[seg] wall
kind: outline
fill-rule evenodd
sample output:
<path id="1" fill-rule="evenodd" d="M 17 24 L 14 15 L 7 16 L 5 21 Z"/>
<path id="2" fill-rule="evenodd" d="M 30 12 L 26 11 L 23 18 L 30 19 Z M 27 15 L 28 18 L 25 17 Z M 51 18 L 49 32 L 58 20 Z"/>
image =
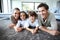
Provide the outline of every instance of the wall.
<path id="1" fill-rule="evenodd" d="M 22 10 L 21 2 L 46 2 L 48 4 L 50 8 L 56 7 L 56 3 L 57 3 L 57 1 L 59 1 L 59 0 L 12 0 L 12 3 L 11 0 L 3 0 L 3 11 L 4 11 L 4 13 L 7 13 L 12 11 L 11 8 L 13 9 L 14 5 L 13 5 L 15 1 L 16 3 L 15 5 L 16 5 L 16 7 L 20 8 Z M 13 5 L 13 7 L 11 7 Z"/>
<path id="2" fill-rule="evenodd" d="M 57 1 L 60 1 L 58 0 L 19 0 L 22 2 L 46 2 L 49 6 L 50 8 L 55 7 L 56 7 L 56 5 Z"/>

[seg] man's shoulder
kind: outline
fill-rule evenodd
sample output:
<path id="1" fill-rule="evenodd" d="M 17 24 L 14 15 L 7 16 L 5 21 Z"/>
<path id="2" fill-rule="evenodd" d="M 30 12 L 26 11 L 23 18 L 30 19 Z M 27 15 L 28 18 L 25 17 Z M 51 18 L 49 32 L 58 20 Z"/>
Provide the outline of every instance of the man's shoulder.
<path id="1" fill-rule="evenodd" d="M 48 18 L 49 20 L 56 19 L 54 13 L 49 12 L 49 17 Z"/>
<path id="2" fill-rule="evenodd" d="M 50 12 L 48 12 L 50 16 L 54 16 L 54 13 Z"/>

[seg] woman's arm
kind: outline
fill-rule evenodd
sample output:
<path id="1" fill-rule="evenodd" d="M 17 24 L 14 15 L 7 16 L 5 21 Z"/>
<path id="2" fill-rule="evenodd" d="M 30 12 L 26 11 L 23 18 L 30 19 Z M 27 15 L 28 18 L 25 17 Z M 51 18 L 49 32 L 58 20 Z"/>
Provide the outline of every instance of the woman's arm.
<path id="1" fill-rule="evenodd" d="M 18 20 L 18 24 L 17 22 L 16 26 L 14 26 L 15 31 L 18 32 L 22 31 L 22 29 L 24 28 L 20 27 L 20 22 L 22 21 Z"/>
<path id="2" fill-rule="evenodd" d="M 17 32 L 20 32 L 24 29 L 21 27 L 17 27 L 19 28 L 15 28 L 16 33 Z"/>

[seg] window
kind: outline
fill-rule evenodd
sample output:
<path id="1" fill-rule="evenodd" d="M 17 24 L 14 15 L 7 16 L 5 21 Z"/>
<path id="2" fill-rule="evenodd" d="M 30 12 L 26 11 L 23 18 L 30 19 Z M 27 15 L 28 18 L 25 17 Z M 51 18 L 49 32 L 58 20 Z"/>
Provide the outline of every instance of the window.
<path id="1" fill-rule="evenodd" d="M 17 7 L 18 8 L 21 10 L 22 10 L 21 4 L 20 0 L 12 0 L 11 8 L 13 9 Z"/>
<path id="2" fill-rule="evenodd" d="M 37 6 L 41 3 L 35 3 L 35 10 L 37 10 Z"/>
<path id="3" fill-rule="evenodd" d="M 12 0 L 11 8 L 13 9 L 17 7 L 22 11 L 23 9 L 23 11 L 34 10 L 34 11 L 37 10 L 37 6 L 42 2 L 23 2 L 19 0 Z"/>
<path id="4" fill-rule="evenodd" d="M 2 9 L 1 0 L 0 1 L 0 13 L 2 13 Z"/>
<path id="5" fill-rule="evenodd" d="M 22 9 L 25 10 L 34 10 L 34 3 L 22 3 Z"/>
<path id="6" fill-rule="evenodd" d="M 22 2 L 22 10 L 37 10 L 37 6 L 41 3 L 39 2 Z"/>

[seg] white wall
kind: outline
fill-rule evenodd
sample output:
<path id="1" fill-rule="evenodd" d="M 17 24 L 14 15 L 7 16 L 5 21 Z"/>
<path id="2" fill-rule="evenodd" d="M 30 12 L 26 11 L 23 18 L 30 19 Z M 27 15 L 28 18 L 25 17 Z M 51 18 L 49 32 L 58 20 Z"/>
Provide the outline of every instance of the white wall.
<path id="1" fill-rule="evenodd" d="M 49 6 L 50 8 L 55 7 L 56 7 L 56 5 L 57 1 L 60 1 L 58 0 L 19 0 L 22 2 L 46 2 Z"/>
<path id="2" fill-rule="evenodd" d="M 9 0 L 3 0 L 3 7 L 4 11 L 3 9 L 4 13 L 8 13 L 8 5 L 7 1 Z"/>
<path id="3" fill-rule="evenodd" d="M 12 0 L 12 9 L 16 8 L 16 7 L 20 9 L 21 10 L 22 10 L 21 5 L 21 4 L 20 0 L 16 1 L 18 0 Z"/>
<path id="4" fill-rule="evenodd" d="M 21 9 L 22 10 L 21 2 L 46 2 L 49 6 L 51 8 L 56 7 L 56 5 L 57 1 L 60 1 L 58 0 L 12 0 L 12 5 L 13 5 L 12 9 L 15 7 L 17 7 Z M 10 0 L 3 0 L 3 7 L 4 11 L 3 9 L 4 13 L 7 13 L 11 11 L 11 4 Z M 14 4 L 15 4 L 15 5 L 14 6 Z"/>

